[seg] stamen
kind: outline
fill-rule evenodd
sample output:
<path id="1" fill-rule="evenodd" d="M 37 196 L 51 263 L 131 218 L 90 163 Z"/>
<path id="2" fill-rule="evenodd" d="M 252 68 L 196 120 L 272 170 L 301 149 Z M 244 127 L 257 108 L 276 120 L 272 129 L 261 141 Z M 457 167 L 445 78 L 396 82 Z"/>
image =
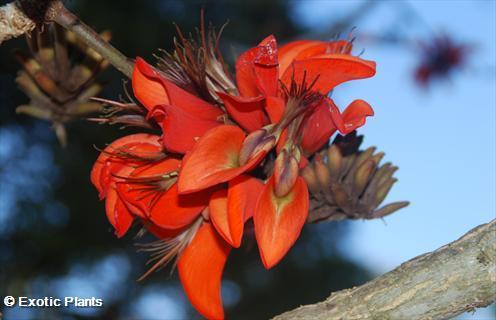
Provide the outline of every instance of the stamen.
<path id="1" fill-rule="evenodd" d="M 175 237 L 162 239 L 146 244 L 135 244 L 139 247 L 138 252 L 147 252 L 152 254 L 146 265 L 153 264 L 138 280 L 139 281 L 143 280 L 155 271 L 163 268 L 172 262 L 172 266 L 171 273 L 172 273 L 177 263 L 177 260 L 183 251 L 192 240 L 204 219 L 201 216 L 186 229 L 176 236 Z"/>

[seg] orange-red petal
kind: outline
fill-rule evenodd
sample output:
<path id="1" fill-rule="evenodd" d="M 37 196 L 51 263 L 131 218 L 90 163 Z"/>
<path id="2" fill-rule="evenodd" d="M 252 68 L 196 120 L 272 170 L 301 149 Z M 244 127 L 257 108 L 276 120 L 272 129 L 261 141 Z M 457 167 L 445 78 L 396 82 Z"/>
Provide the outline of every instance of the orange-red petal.
<path id="1" fill-rule="evenodd" d="M 202 135 L 209 130 L 221 124 L 221 123 L 215 120 L 204 119 L 194 114 L 187 113 L 182 109 L 178 107 L 170 105 L 161 106 L 165 112 L 165 116 L 162 123 L 163 134 L 162 138 L 162 142 L 165 148 L 170 151 L 183 154 L 190 150 Z"/>
<path id="2" fill-rule="evenodd" d="M 248 161 L 245 165 L 240 165 L 239 160 L 239 154 L 246 134 L 239 127 L 230 125 L 222 125 L 212 129 L 204 134 L 196 144 L 191 151 L 187 153 L 183 161 L 179 176 L 178 182 L 179 192 L 183 194 L 189 193 L 204 189 L 217 184 L 228 181 L 246 171 L 250 170 L 262 160 L 265 154 L 262 152 Z"/>
<path id="3" fill-rule="evenodd" d="M 256 201 L 264 185 L 261 181 L 253 177 L 246 175 L 242 175 L 235 178 L 229 182 L 228 189 L 221 189 L 215 192 L 212 196 L 209 203 L 209 209 L 210 217 L 216 229 L 223 238 L 227 242 L 232 246 L 238 248 L 241 244 L 244 228 L 244 224 L 253 214 L 255 207 Z"/>
<path id="4" fill-rule="evenodd" d="M 298 56 L 301 52 L 308 48 L 321 45 L 326 43 L 322 41 L 308 40 L 299 40 L 290 42 L 278 48 L 279 73 L 281 77 L 287 69 L 291 64 Z"/>
<path id="5" fill-rule="evenodd" d="M 220 92 L 217 93 L 224 103 L 226 109 L 229 114 L 241 127 L 249 132 L 252 132 L 268 124 L 268 118 L 263 109 L 265 102 L 263 97 L 261 96 L 253 98 L 248 98 L 233 96 Z"/>
<path id="6" fill-rule="evenodd" d="M 265 39 L 256 47 L 250 49 L 240 55 L 236 62 L 236 80 L 240 94 L 245 97 L 257 97 L 261 95 L 269 96 L 277 94 L 278 80 L 277 44 L 274 36 L 271 35 Z"/>
<path id="7" fill-rule="evenodd" d="M 148 185 L 146 181 L 149 181 L 153 179 L 160 179 L 161 177 L 179 169 L 180 161 L 179 159 L 169 157 L 163 160 L 135 168 L 130 175 L 130 180 L 117 181 L 117 191 L 131 212 L 142 217 L 148 217 L 150 214 L 150 209 L 158 198 L 164 191 L 158 189 L 154 191 L 152 186 Z M 160 183 L 156 180 L 156 184 Z"/>
<path id="8" fill-rule="evenodd" d="M 244 224 L 248 219 L 252 217 L 255 209 L 256 202 L 264 186 L 264 185 L 259 179 L 246 175 L 240 175 L 229 182 L 227 200 L 228 222 L 231 238 L 231 245 L 236 248 L 240 246 L 244 230 Z"/>
<path id="9" fill-rule="evenodd" d="M 151 80 L 154 86 L 158 83 L 161 85 L 167 97 L 168 100 L 158 101 L 164 97 L 160 97 L 154 93 L 153 99 L 147 99 L 153 103 L 153 104 L 144 105 L 151 111 L 156 105 L 174 105 L 193 115 L 206 119 L 215 120 L 223 114 L 222 110 L 182 89 L 167 79 L 144 60 L 138 57 L 136 60 L 135 66 L 146 79 Z M 140 95 L 146 95 L 150 85 L 144 81 L 142 85 L 135 88 L 135 85 L 133 81 L 133 87 L 136 96 L 136 89 Z M 153 90 L 157 91 L 157 89 L 153 86 Z M 138 94 L 136 98 L 140 99 Z M 139 100 L 144 104 L 146 102 Z"/>
<path id="10" fill-rule="evenodd" d="M 221 283 L 222 273 L 229 253 L 231 248 L 216 232 L 210 223 L 204 223 L 197 232 L 189 245 L 181 255 L 178 261 L 178 270 L 180 279 L 187 296 L 191 303 L 201 315 L 208 319 L 224 319 L 224 314 L 221 293 Z"/>
<path id="11" fill-rule="evenodd" d="M 90 175 L 91 181 L 98 191 L 101 199 L 105 197 L 106 188 L 108 185 L 108 183 L 102 183 L 102 172 L 108 165 L 108 160 L 112 159 L 114 153 L 120 150 L 125 150 L 131 146 L 144 143 L 160 147 L 159 136 L 148 134 L 141 133 L 137 134 L 134 134 L 123 137 L 114 141 L 101 152 L 95 163 L 93 167 Z M 110 179 L 110 175 L 108 173 L 104 176 Z"/>
<path id="12" fill-rule="evenodd" d="M 133 221 L 133 217 L 131 213 L 120 198 L 116 190 L 115 182 L 112 182 L 108 188 L 105 206 L 107 217 L 110 223 L 114 227 L 116 235 L 120 238 L 125 235 L 125 234 L 129 229 Z"/>
<path id="13" fill-rule="evenodd" d="M 152 67 L 147 64 L 144 60 L 138 57 L 133 69 L 132 80 L 132 86 L 135 97 L 149 110 L 150 110 L 157 105 L 168 104 L 169 100 L 167 92 L 161 82 L 156 76 Z"/>
<path id="14" fill-rule="evenodd" d="M 305 222 L 308 215 L 309 202 L 307 186 L 303 178 L 298 177 L 292 190 L 285 197 L 277 197 L 274 192 L 274 179 L 272 176 L 265 186 L 258 200 L 253 218 L 255 227 L 255 233 L 262 261 L 264 265 L 267 269 L 271 268 L 279 262 L 289 250 L 297 239 Z"/>
<path id="15" fill-rule="evenodd" d="M 326 95 L 335 87 L 340 84 L 347 81 L 372 77 L 375 73 L 375 62 L 361 59 L 361 58 L 345 54 L 329 54 L 316 56 L 312 58 L 293 62 L 291 66 L 285 71 L 282 77 L 282 82 L 289 87 L 293 78 L 297 83 L 301 83 L 305 76 L 307 81 L 311 82 L 317 79 L 312 89 Z"/>
<path id="16" fill-rule="evenodd" d="M 326 144 L 329 140 L 331 136 L 336 130 L 332 117 L 328 99 L 323 99 L 322 103 L 316 107 L 313 113 L 306 118 L 303 128 L 301 145 L 306 155 L 310 155 L 314 153 Z"/>
<path id="17" fill-rule="evenodd" d="M 350 54 L 352 49 L 352 43 L 346 40 L 341 40 L 328 42 L 309 40 L 300 40 L 291 42 L 279 48 L 279 75 L 282 76 L 294 60 L 302 60 L 307 59 L 324 54 Z"/>
<path id="18" fill-rule="evenodd" d="M 271 123 L 278 123 L 281 119 L 284 113 L 285 109 L 285 101 L 283 98 L 277 97 L 267 97 L 266 100 L 266 107 L 265 107 L 270 119 Z"/>
<path id="19" fill-rule="evenodd" d="M 222 188 L 224 189 L 220 189 L 214 193 L 212 195 L 209 202 L 209 215 L 212 222 L 217 231 L 224 239 L 228 243 L 232 245 L 233 242 L 228 219 L 227 194 L 227 189 Z"/>
<path id="20" fill-rule="evenodd" d="M 338 130 L 343 134 L 347 134 L 351 132 L 364 125 L 366 121 L 366 117 L 375 115 L 372 107 L 368 103 L 363 100 L 354 100 L 345 110 L 342 115 L 336 105 L 329 99 L 331 108 L 331 115 L 334 122 Z"/>
<path id="21" fill-rule="evenodd" d="M 174 229 L 181 228 L 189 224 L 200 215 L 201 211 L 208 205 L 208 201 L 211 195 L 211 190 L 206 190 L 192 194 L 182 195 L 178 194 L 178 186 L 176 182 L 175 184 L 162 194 L 153 206 L 150 212 L 150 220 L 155 224 L 162 228 L 169 229 Z"/>

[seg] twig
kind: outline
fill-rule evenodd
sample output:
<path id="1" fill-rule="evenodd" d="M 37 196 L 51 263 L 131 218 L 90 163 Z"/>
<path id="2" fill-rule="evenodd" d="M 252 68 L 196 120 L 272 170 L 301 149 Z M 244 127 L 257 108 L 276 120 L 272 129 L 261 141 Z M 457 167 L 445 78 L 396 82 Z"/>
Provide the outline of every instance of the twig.
<path id="1" fill-rule="evenodd" d="M 54 17 L 54 21 L 63 27 L 73 32 L 84 42 L 112 64 L 117 69 L 129 78 L 132 76 L 133 62 L 109 43 L 102 39 L 100 35 L 76 17 L 73 13 L 69 11 L 62 5 L 57 15 Z"/>
<path id="2" fill-rule="evenodd" d="M 52 21 L 56 22 L 66 29 L 72 31 L 83 41 L 107 60 L 117 69 L 129 78 L 132 76 L 133 62 L 100 36 L 99 34 L 76 17 L 73 13 L 66 9 L 61 0 L 19 0 L 0 7 L 0 44 L 4 41 L 32 31 L 37 24 L 41 24 L 45 22 Z"/>
<path id="3" fill-rule="evenodd" d="M 274 320 L 283 320 L 356 319 L 364 320 L 369 319 L 447 319 L 476 308 L 488 306 L 496 300 L 496 219 L 470 231 L 458 240 L 429 253 L 417 257 L 403 264 L 394 270 L 359 287 L 344 290 L 334 293 L 324 301 L 311 305 L 303 306 L 275 317 Z"/>

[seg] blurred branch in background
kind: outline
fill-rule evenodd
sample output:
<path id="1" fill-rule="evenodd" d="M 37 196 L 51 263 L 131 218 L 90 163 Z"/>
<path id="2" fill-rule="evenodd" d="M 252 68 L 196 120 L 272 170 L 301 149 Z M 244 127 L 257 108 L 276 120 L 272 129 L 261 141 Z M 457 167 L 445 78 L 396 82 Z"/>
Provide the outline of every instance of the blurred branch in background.
<path id="1" fill-rule="evenodd" d="M 348 289 L 334 293 L 326 300 L 316 304 L 304 306 L 275 317 L 274 320 L 310 319 L 312 320 L 329 319 L 444 319 L 453 317 L 464 312 L 471 311 L 478 307 L 485 307 L 496 301 L 496 219 L 488 223 L 477 227 L 470 231 L 461 238 L 434 251 L 412 259 L 394 270 L 376 279 L 356 288 Z"/>

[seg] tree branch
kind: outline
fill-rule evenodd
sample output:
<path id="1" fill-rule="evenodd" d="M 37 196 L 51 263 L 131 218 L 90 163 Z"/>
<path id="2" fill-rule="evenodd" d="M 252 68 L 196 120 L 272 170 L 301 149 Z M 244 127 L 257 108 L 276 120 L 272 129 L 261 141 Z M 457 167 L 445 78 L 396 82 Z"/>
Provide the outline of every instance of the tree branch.
<path id="1" fill-rule="evenodd" d="M 54 21 L 66 29 L 73 32 L 90 47 L 100 54 L 103 58 L 107 60 L 117 69 L 129 78 L 132 76 L 133 61 L 127 57 L 105 40 L 96 32 L 76 17 L 73 13 L 66 9 L 61 0 L 18 0 L 0 7 L 0 44 L 4 41 L 32 31 L 37 24 L 41 24 L 50 21 Z"/>
<path id="2" fill-rule="evenodd" d="M 66 29 L 73 32 L 90 47 L 100 54 L 104 58 L 110 62 L 113 66 L 129 78 L 131 78 L 133 67 L 133 61 L 127 57 L 105 40 L 95 31 L 84 23 L 62 5 L 60 9 L 53 20 Z"/>
<path id="3" fill-rule="evenodd" d="M 417 257 L 403 264 L 394 270 L 359 287 L 344 290 L 334 293 L 324 301 L 311 305 L 303 306 L 275 317 L 274 320 L 311 319 L 311 320 L 330 319 L 445 319 L 476 308 L 488 306 L 496 300 L 496 219 L 489 223 L 476 227 L 458 240 L 442 247 L 437 250 Z"/>
<path id="4" fill-rule="evenodd" d="M 4 41 L 17 37 L 33 30 L 36 26 L 35 22 L 28 17 L 16 2 L 12 2 L 0 7 L 0 44 Z"/>

